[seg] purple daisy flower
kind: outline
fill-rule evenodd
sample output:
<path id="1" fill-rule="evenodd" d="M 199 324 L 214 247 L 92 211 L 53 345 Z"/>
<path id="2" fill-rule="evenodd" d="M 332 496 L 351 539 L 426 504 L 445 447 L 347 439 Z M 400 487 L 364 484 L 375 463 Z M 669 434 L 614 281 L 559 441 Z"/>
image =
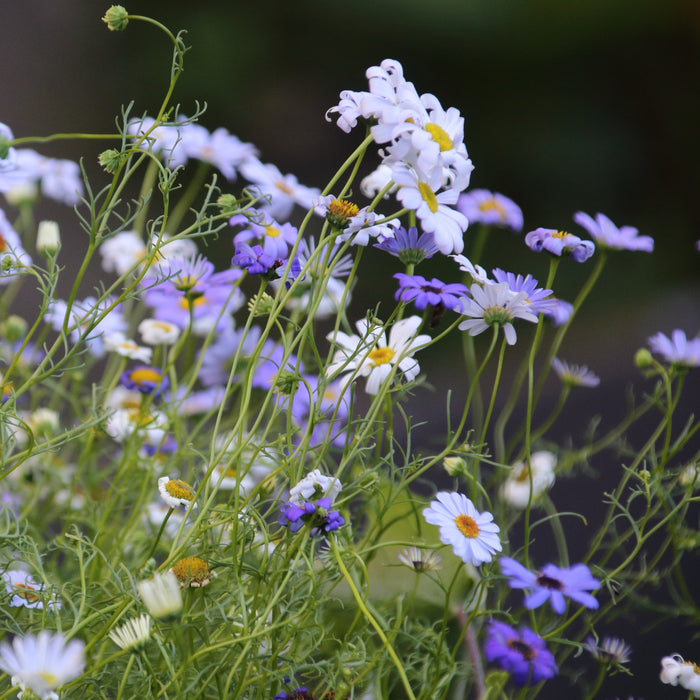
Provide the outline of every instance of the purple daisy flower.
<path id="1" fill-rule="evenodd" d="M 289 247 L 294 245 L 297 237 L 298 230 L 289 223 L 280 224 L 266 212 L 252 211 L 247 215 L 239 214 L 232 217 L 228 223 L 232 226 L 243 226 L 242 230 L 235 235 L 233 239 L 234 244 L 253 242 L 261 243 L 265 253 L 275 259 L 282 259 L 287 258 Z"/>
<path id="2" fill-rule="evenodd" d="M 510 289 L 514 292 L 526 292 L 526 298 L 530 305 L 530 310 L 536 314 L 542 313 L 547 314 L 552 314 L 556 302 L 552 296 L 552 289 L 538 288 L 538 280 L 533 277 L 529 274 L 524 277 L 520 274 L 516 274 L 497 268 L 492 270 L 493 277 L 498 283 L 507 282 Z"/>
<path id="3" fill-rule="evenodd" d="M 168 388 L 169 380 L 160 370 L 150 366 L 139 365 L 130 370 L 125 370 L 121 375 L 121 382 L 128 390 L 135 390 L 145 394 L 152 394 L 157 398 Z"/>
<path id="4" fill-rule="evenodd" d="M 600 378 L 586 366 L 573 364 L 554 358 L 552 361 L 552 368 L 559 377 L 563 384 L 573 387 L 581 386 L 584 387 L 597 387 L 600 383 Z"/>
<path id="5" fill-rule="evenodd" d="M 590 241 L 585 241 L 574 235 L 567 232 L 554 229 L 548 229 L 540 227 L 528 233 L 525 237 L 525 242 L 528 247 L 536 252 L 544 250 L 556 256 L 570 255 L 574 261 L 582 263 L 592 256 L 595 250 L 595 244 Z"/>
<path id="6" fill-rule="evenodd" d="M 611 249 L 653 252 L 654 246 L 654 240 L 649 236 L 639 236 L 636 228 L 629 226 L 623 226 L 619 228 L 606 216 L 600 213 L 596 214 L 595 220 L 585 212 L 578 212 L 573 216 L 574 221 L 584 228 L 595 241 L 602 247 Z"/>
<path id="7" fill-rule="evenodd" d="M 331 498 L 323 497 L 314 502 L 306 501 L 301 506 L 291 502 L 284 503 L 281 507 L 281 513 L 277 520 L 279 524 L 289 528 L 290 532 L 297 533 L 304 525 L 308 524 L 312 525 L 309 535 L 312 537 L 337 530 L 346 522 L 338 512 L 331 509 L 332 503 Z"/>
<path id="8" fill-rule="evenodd" d="M 232 265 L 246 269 L 249 274 L 265 274 L 282 265 L 282 261 L 276 259 L 265 252 L 262 246 L 258 245 L 250 246 L 243 242 L 236 243 L 235 253 L 231 261 Z"/>
<path id="9" fill-rule="evenodd" d="M 395 294 L 395 300 L 407 302 L 413 301 L 417 309 L 424 310 L 428 305 L 433 306 L 442 305 L 448 309 L 462 311 L 462 305 L 459 297 L 467 294 L 468 290 L 466 286 L 460 283 L 454 283 L 446 284 L 435 278 L 429 281 L 419 275 L 410 275 L 403 273 L 395 273 L 394 277 L 399 281 L 399 288 Z"/>
<path id="10" fill-rule="evenodd" d="M 509 228 L 516 232 L 521 231 L 523 224 L 523 216 L 522 211 L 518 205 L 510 199 L 501 194 L 484 189 L 475 189 L 460 195 L 457 205 L 458 210 L 468 217 L 471 224 L 477 223 L 494 226 Z"/>
<path id="11" fill-rule="evenodd" d="M 670 363 L 690 367 L 694 367 L 700 365 L 700 338 L 696 338 L 688 339 L 684 331 L 677 329 L 671 332 L 671 338 L 662 333 L 658 333 L 648 339 L 651 351 L 661 356 Z"/>
<path id="12" fill-rule="evenodd" d="M 411 264 L 416 265 L 425 259 L 432 258 L 439 250 L 432 232 L 424 232 L 418 237 L 417 227 L 411 227 L 407 230 L 402 227 L 395 229 L 393 237 L 382 237 L 373 247 L 383 250 L 400 259 L 403 264 Z"/>
<path id="13" fill-rule="evenodd" d="M 534 685 L 542 681 L 554 677 L 558 671 L 553 655 L 547 649 L 544 640 L 527 627 L 521 627 L 519 631 L 504 623 L 492 620 L 489 624 L 488 631 L 488 638 L 484 646 L 484 656 L 488 662 L 497 662 L 501 668 L 512 674 L 514 682 L 518 685 Z"/>
<path id="14" fill-rule="evenodd" d="M 537 608 L 548 600 L 553 610 L 558 614 L 564 614 L 566 606 L 565 596 L 590 609 L 598 609 L 599 603 L 588 591 L 595 590 L 600 587 L 600 581 L 591 575 L 589 568 L 583 564 L 579 564 L 566 568 L 560 568 L 553 564 L 546 564 L 539 573 L 531 572 L 514 559 L 503 557 L 500 561 L 501 572 L 510 579 L 509 584 L 512 589 L 528 589 L 532 591 L 526 598 L 524 604 L 526 608 L 531 609 Z"/>

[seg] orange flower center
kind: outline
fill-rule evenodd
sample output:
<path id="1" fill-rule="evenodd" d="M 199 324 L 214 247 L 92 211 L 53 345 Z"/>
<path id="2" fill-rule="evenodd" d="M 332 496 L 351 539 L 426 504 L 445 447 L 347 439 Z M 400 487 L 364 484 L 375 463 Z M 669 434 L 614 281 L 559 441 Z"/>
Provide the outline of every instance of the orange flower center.
<path id="1" fill-rule="evenodd" d="M 460 532 L 467 538 L 476 538 L 479 534 L 479 528 L 474 519 L 467 515 L 461 514 L 455 518 L 455 523 Z"/>
<path id="2" fill-rule="evenodd" d="M 343 219 L 350 219 L 358 213 L 359 207 L 354 203 L 344 200 L 333 200 L 328 207 L 328 213 Z"/>
<path id="3" fill-rule="evenodd" d="M 132 371 L 130 376 L 132 381 L 138 384 L 152 383 L 157 385 L 161 380 L 161 374 L 159 371 L 149 368 L 140 368 Z"/>

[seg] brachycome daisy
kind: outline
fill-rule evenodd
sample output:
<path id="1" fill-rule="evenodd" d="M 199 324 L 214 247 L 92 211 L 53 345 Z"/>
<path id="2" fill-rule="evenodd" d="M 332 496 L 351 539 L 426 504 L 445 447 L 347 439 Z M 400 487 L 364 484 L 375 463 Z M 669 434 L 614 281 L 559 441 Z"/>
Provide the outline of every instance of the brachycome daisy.
<path id="1" fill-rule="evenodd" d="M 158 487 L 161 497 L 172 509 L 181 506 L 188 506 L 192 503 L 195 494 L 193 488 L 185 482 L 179 479 L 171 479 L 167 476 L 163 476 L 158 479 Z"/>
<path id="2" fill-rule="evenodd" d="M 486 511 L 479 513 L 470 499 L 458 492 L 439 492 L 436 496 L 437 500 L 431 502 L 430 506 L 422 511 L 426 522 L 439 526 L 440 530 L 440 538 L 443 543 L 451 545 L 455 553 L 466 563 L 477 565 L 491 561 L 494 554 L 502 549 L 498 533 L 500 529 L 493 521 L 493 515 Z"/>

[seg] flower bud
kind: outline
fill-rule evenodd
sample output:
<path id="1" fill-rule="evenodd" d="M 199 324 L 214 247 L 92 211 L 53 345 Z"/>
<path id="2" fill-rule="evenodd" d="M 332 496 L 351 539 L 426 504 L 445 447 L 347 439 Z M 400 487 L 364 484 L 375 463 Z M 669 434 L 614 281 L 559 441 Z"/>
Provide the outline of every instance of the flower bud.
<path id="1" fill-rule="evenodd" d="M 448 475 L 455 476 L 464 475 L 466 472 L 466 461 L 460 457 L 453 456 L 451 457 L 445 457 L 443 461 L 443 466 Z"/>
<path id="2" fill-rule="evenodd" d="M 653 365 L 653 359 L 651 353 L 648 349 L 644 348 L 640 348 L 634 355 L 634 362 L 636 367 L 640 369 L 647 369 Z"/>
<path id="3" fill-rule="evenodd" d="M 125 8 L 120 5 L 112 5 L 107 11 L 105 15 L 101 20 L 106 23 L 110 31 L 121 31 L 125 30 L 128 23 L 128 14 Z"/>
<path id="4" fill-rule="evenodd" d="M 234 195 L 230 194 L 222 194 L 217 200 L 217 204 L 221 210 L 223 214 L 232 215 L 239 210 L 238 201 Z"/>
<path id="5" fill-rule="evenodd" d="M 33 205 L 38 196 L 38 190 L 36 184 L 31 182 L 24 183 L 13 185 L 8 191 L 4 193 L 5 199 L 12 205 L 18 207 L 25 205 Z"/>
<path id="6" fill-rule="evenodd" d="M 38 227 L 36 247 L 38 252 L 43 255 L 48 256 L 57 254 L 61 247 L 60 232 L 58 224 L 54 221 L 44 220 L 39 223 Z"/>
<path id="7" fill-rule="evenodd" d="M 24 338 L 27 332 L 28 324 L 24 318 L 16 315 L 10 315 L 0 326 L 0 336 L 4 337 L 8 342 L 13 343 Z"/>
<path id="8" fill-rule="evenodd" d="M 115 149 L 107 149 L 100 154 L 98 158 L 99 163 L 107 173 L 113 174 L 120 166 L 127 156 L 127 155 Z"/>

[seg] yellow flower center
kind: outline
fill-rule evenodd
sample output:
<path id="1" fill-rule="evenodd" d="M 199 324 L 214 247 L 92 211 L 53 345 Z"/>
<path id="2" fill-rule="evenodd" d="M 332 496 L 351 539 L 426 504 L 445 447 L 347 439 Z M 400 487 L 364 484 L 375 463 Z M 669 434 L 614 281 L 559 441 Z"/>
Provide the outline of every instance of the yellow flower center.
<path id="1" fill-rule="evenodd" d="M 40 598 L 35 594 L 29 591 L 38 590 L 33 587 L 29 585 L 20 583 L 15 583 L 14 586 L 15 590 L 15 594 L 21 597 L 30 602 L 36 602 Z"/>
<path id="2" fill-rule="evenodd" d="M 168 493 L 175 498 L 188 500 L 192 500 L 193 496 L 193 491 L 191 486 L 185 482 L 179 479 L 171 480 L 165 483 L 165 488 Z"/>
<path id="3" fill-rule="evenodd" d="M 390 362 L 396 352 L 389 347 L 376 347 L 368 354 L 368 358 L 376 365 L 382 365 Z"/>
<path id="4" fill-rule="evenodd" d="M 288 195 L 290 195 L 293 193 L 293 189 L 287 185 L 281 180 L 279 180 L 275 182 L 275 187 L 276 187 L 284 193 Z"/>
<path id="5" fill-rule="evenodd" d="M 432 213 L 437 212 L 438 208 L 438 202 L 434 192 L 426 183 L 421 182 L 417 185 L 422 198 L 426 203 Z"/>
<path id="6" fill-rule="evenodd" d="M 196 307 L 206 303 L 206 300 L 204 296 L 200 296 L 193 299 L 192 298 L 184 297 L 181 298 L 178 303 L 181 308 L 188 309 Z"/>
<path id="7" fill-rule="evenodd" d="M 432 123 L 428 123 L 425 127 L 426 131 L 431 134 L 433 140 L 439 145 L 440 151 L 445 151 L 449 150 L 454 146 L 448 134 L 443 128 L 436 124 Z"/>
<path id="8" fill-rule="evenodd" d="M 188 290 L 192 288 L 196 284 L 197 280 L 196 278 L 189 275 L 184 275 L 173 278 L 172 282 L 175 287 L 180 290 Z"/>
<path id="9" fill-rule="evenodd" d="M 46 686 L 52 687 L 56 687 L 58 680 L 57 676 L 46 671 L 42 671 L 37 674 L 46 682 Z"/>
<path id="10" fill-rule="evenodd" d="M 482 202 L 478 206 L 479 210 L 485 213 L 487 212 L 496 211 L 502 220 L 506 218 L 505 211 L 501 204 L 497 202 L 493 197 Z"/>
<path id="11" fill-rule="evenodd" d="M 173 326 L 169 324 L 161 322 L 155 322 L 154 321 L 153 326 L 157 328 L 166 332 L 171 332 L 169 331 L 173 330 Z"/>
<path id="12" fill-rule="evenodd" d="M 264 226 L 265 230 L 265 235 L 272 238 L 278 238 L 281 234 L 280 230 L 277 227 L 270 225 Z"/>
<path id="13" fill-rule="evenodd" d="M 328 213 L 343 219 L 347 219 L 351 218 L 357 214 L 360 208 L 354 203 L 344 200 L 333 200 L 328 206 Z"/>
<path id="14" fill-rule="evenodd" d="M 210 581 L 211 573 L 209 566 L 205 561 L 198 557 L 186 557 L 175 564 L 171 570 L 176 576 L 181 585 L 199 587 L 206 585 Z"/>
<path id="15" fill-rule="evenodd" d="M 152 383 L 157 385 L 161 380 L 161 374 L 159 371 L 149 368 L 140 368 L 132 371 L 130 376 L 132 381 L 138 384 Z"/>
<path id="16" fill-rule="evenodd" d="M 558 231 L 550 235 L 552 236 L 550 237 L 563 239 L 565 238 L 569 235 L 568 232 L 564 231 Z"/>
<path id="17" fill-rule="evenodd" d="M 455 518 L 455 523 L 460 532 L 467 538 L 476 538 L 479 534 L 479 528 L 474 519 L 467 515 L 461 514 Z"/>

